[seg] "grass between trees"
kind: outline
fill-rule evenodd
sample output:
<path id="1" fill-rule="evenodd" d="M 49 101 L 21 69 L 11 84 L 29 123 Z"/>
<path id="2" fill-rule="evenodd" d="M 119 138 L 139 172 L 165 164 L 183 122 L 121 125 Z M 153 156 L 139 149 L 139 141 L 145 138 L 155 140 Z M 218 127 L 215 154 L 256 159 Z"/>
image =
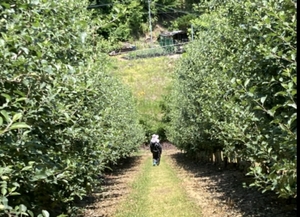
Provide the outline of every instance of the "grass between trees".
<path id="1" fill-rule="evenodd" d="M 170 160 L 168 155 L 163 155 L 160 166 L 152 166 L 152 160 L 151 153 L 148 153 L 148 150 L 143 150 L 142 154 L 146 155 L 142 163 L 140 172 L 135 180 L 131 184 L 132 191 L 126 200 L 124 200 L 117 210 L 115 217 L 152 217 L 156 216 L 165 217 L 173 216 L 188 217 L 199 217 L 201 211 L 199 207 L 190 199 L 182 185 L 182 181 L 178 176 L 175 170 L 169 165 Z"/>
<path id="2" fill-rule="evenodd" d="M 162 105 L 164 102 L 164 97 L 170 93 L 173 78 L 172 77 L 176 61 L 178 61 L 177 56 L 165 56 L 149 58 L 126 60 L 119 56 L 112 58 L 112 73 L 123 81 L 124 84 L 129 86 L 132 91 L 137 104 L 137 108 L 140 121 L 144 126 L 149 137 L 152 133 L 159 133 L 160 129 L 164 129 L 163 123 L 161 122 L 163 114 Z"/>

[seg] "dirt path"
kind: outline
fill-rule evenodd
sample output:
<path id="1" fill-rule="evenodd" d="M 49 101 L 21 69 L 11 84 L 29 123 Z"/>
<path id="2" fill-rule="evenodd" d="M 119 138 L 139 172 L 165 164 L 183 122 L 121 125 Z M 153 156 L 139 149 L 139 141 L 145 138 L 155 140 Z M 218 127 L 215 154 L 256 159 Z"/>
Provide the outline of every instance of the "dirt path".
<path id="1" fill-rule="evenodd" d="M 188 161 L 181 152 L 170 145 L 164 147 L 164 155 L 166 162 L 178 172 L 178 176 L 182 181 L 182 186 L 188 192 L 189 196 L 193 198 L 202 210 L 202 214 L 198 216 L 209 217 L 288 217 L 293 217 L 297 215 L 296 201 L 289 202 L 280 200 L 274 195 L 268 193 L 262 194 L 252 189 L 247 189 L 242 187 L 241 182 L 249 182 L 249 178 L 247 178 L 235 169 L 221 170 L 210 164 L 198 164 Z M 131 193 L 130 185 L 136 177 L 140 170 L 142 164 L 151 156 L 147 148 L 141 156 L 131 158 L 112 172 L 107 174 L 104 179 L 104 189 L 95 193 L 86 199 L 87 206 L 85 208 L 84 217 L 113 217 L 115 212 L 122 201 L 126 200 L 126 197 Z"/>

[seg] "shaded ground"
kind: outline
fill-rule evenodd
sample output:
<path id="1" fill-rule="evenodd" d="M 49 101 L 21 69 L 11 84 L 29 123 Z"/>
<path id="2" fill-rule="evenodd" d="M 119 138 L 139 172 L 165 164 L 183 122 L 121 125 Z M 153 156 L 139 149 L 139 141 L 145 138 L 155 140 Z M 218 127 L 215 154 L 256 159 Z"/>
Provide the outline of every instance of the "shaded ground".
<path id="1" fill-rule="evenodd" d="M 116 210 L 118 205 L 122 200 L 126 199 L 126 197 L 130 192 L 130 184 L 135 178 L 139 171 L 139 167 L 143 162 L 146 158 L 146 154 L 142 156 L 138 156 L 131 157 L 122 162 L 117 168 L 113 168 L 113 172 L 107 172 L 103 179 L 103 184 L 102 189 L 98 189 L 91 195 L 85 199 L 81 205 L 84 209 L 82 217 L 113 217 L 113 214 Z"/>
<path id="2" fill-rule="evenodd" d="M 234 168 L 230 169 L 222 170 L 211 164 L 205 164 L 195 163 L 188 161 L 184 154 L 169 144 L 164 144 L 164 149 L 163 156 L 169 157 L 167 161 L 174 168 L 178 171 L 178 175 L 182 181 L 182 187 L 186 189 L 191 198 L 202 208 L 202 217 L 285 217 L 293 217 L 297 215 L 296 201 L 291 201 L 281 200 L 271 193 L 261 193 L 253 189 L 242 188 L 242 182 L 249 182 L 250 178 L 246 177 L 240 172 Z M 139 172 L 140 165 L 149 157 L 148 147 L 143 147 L 147 150 L 142 156 L 130 158 L 112 172 L 106 174 L 104 178 L 104 188 L 95 193 L 86 199 L 86 205 L 84 213 L 84 217 L 113 217 L 114 213 L 121 201 L 125 200 L 127 195 L 131 193 L 130 185 Z"/>
<path id="3" fill-rule="evenodd" d="M 249 183 L 251 178 L 245 176 L 235 168 L 223 170 L 211 164 L 190 163 L 182 154 L 177 152 L 170 155 L 172 160 L 177 168 L 186 188 L 190 195 L 196 199 L 203 210 L 203 216 L 212 217 L 261 217 L 291 217 L 297 215 L 297 208 L 296 201 L 289 201 L 277 198 L 277 196 L 272 193 L 261 193 L 252 188 L 248 189 L 242 186 L 242 182 Z"/>

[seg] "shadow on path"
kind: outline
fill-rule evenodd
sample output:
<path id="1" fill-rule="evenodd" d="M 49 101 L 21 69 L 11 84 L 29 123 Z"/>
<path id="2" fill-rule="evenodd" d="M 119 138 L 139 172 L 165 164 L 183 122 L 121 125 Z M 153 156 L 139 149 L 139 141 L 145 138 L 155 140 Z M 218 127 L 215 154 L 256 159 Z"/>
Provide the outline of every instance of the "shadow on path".
<path id="1" fill-rule="evenodd" d="M 138 167 L 143 156 L 133 156 L 122 160 L 118 162 L 118 165 L 111 166 L 112 170 L 105 171 L 103 175 L 99 178 L 101 182 L 101 186 L 94 190 L 92 194 L 86 197 L 77 204 L 78 207 L 84 209 L 82 214 L 77 217 L 112 217 L 119 202 L 129 193 L 128 184 L 132 178 L 134 173 L 136 173 Z"/>
<path id="2" fill-rule="evenodd" d="M 240 210 L 244 217 L 293 217 L 297 216 L 297 203 L 296 199 L 288 200 L 278 198 L 274 193 L 270 192 L 262 193 L 253 188 L 244 188 L 243 183 L 251 184 L 251 178 L 246 176 L 241 172 L 234 168 L 232 169 L 221 169 L 211 163 L 205 163 L 193 162 L 187 158 L 185 154 L 180 152 L 170 154 L 171 159 L 176 162 L 177 166 L 193 174 L 195 179 L 202 182 L 207 182 L 207 190 L 213 193 L 217 197 L 216 199 L 222 203 L 231 205 Z"/>

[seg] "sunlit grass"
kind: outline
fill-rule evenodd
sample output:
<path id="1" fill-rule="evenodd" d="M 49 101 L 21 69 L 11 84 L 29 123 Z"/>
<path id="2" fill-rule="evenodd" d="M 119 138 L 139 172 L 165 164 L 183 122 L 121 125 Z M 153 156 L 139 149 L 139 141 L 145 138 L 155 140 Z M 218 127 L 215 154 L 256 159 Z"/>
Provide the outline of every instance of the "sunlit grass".
<path id="1" fill-rule="evenodd" d="M 163 96 L 170 94 L 170 87 L 172 84 L 172 75 L 174 70 L 175 64 L 178 60 L 171 58 L 167 56 L 148 58 L 129 60 L 123 59 L 119 56 L 113 58 L 113 68 L 112 73 L 118 77 L 122 80 L 124 84 L 128 85 L 132 91 L 137 103 L 137 107 L 140 118 L 143 122 L 147 122 L 151 126 L 157 126 L 161 124 L 162 111 L 161 110 L 160 105 L 163 100 Z"/>
<path id="2" fill-rule="evenodd" d="M 159 167 L 152 167 L 152 160 L 150 154 L 148 158 L 143 164 L 139 175 L 132 184 L 132 190 L 126 201 L 122 203 L 115 216 L 118 217 L 169 217 L 200 217 L 200 211 L 193 201 L 189 199 L 186 192 L 181 186 L 181 180 L 176 176 L 176 171 L 165 162 L 169 156 L 163 156 Z"/>
<path id="3" fill-rule="evenodd" d="M 145 99 L 154 101 L 162 95 L 166 93 L 167 88 L 171 81 L 171 74 L 173 73 L 174 65 L 174 60 L 167 57 L 156 57 L 154 58 L 148 58 L 132 60 L 119 60 L 115 59 L 115 65 L 117 66 L 113 73 L 121 78 L 122 78 L 123 82 L 131 87 L 135 96 L 143 96 Z"/>

